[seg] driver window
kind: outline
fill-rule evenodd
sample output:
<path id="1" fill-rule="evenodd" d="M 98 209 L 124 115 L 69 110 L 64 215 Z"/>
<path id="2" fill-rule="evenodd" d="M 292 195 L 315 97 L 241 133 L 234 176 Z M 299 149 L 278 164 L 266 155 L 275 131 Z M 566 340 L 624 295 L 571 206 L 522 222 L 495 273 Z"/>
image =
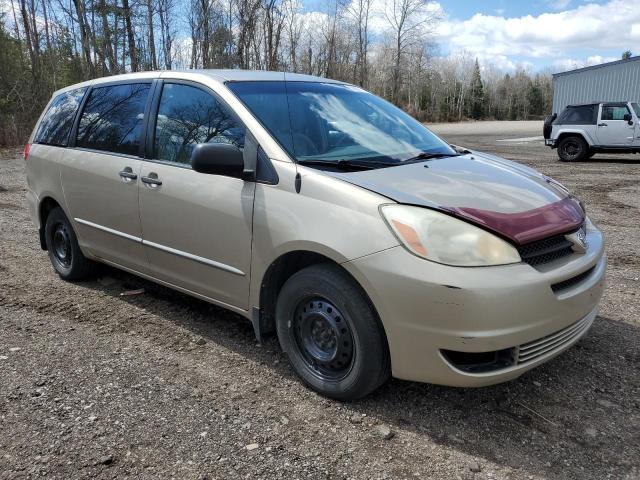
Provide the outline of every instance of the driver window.
<path id="1" fill-rule="evenodd" d="M 602 114 L 601 120 L 624 120 L 624 115 L 630 114 L 629 108 L 625 106 L 613 105 L 603 105 Z"/>
<path id="2" fill-rule="evenodd" d="M 220 103 L 214 96 L 199 88 L 187 85 L 166 83 L 163 87 L 156 123 L 154 146 L 154 158 L 160 160 L 183 165 L 190 165 L 191 152 L 197 143 L 229 143 L 244 148 L 245 128 L 230 112 L 228 108 Z"/>

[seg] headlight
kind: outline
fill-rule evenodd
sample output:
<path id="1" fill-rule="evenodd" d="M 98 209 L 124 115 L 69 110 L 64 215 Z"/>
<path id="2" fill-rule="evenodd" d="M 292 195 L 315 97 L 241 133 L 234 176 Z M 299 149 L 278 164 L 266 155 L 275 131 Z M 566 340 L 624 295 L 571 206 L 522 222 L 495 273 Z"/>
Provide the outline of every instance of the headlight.
<path id="1" fill-rule="evenodd" d="M 519 263 L 521 259 L 516 249 L 505 241 L 475 226 L 447 215 L 425 208 L 395 204 L 381 206 L 381 212 L 388 225 L 397 237 L 410 252 L 420 257 L 443 264 L 455 266 L 486 266 Z"/>

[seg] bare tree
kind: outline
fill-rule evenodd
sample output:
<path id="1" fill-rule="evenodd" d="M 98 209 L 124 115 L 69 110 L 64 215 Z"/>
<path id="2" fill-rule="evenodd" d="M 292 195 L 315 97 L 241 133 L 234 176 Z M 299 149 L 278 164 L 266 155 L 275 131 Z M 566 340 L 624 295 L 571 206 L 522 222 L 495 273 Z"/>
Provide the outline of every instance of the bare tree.
<path id="1" fill-rule="evenodd" d="M 290 71 L 297 72 L 299 68 L 298 61 L 298 50 L 302 33 L 303 24 L 300 13 L 302 9 L 301 3 L 297 0 L 283 0 L 282 7 L 284 17 L 286 38 L 288 53 L 288 68 Z"/>
<path id="2" fill-rule="evenodd" d="M 357 33 L 357 54 L 355 62 L 354 77 L 354 83 L 358 83 L 360 86 L 364 86 L 367 78 L 367 73 L 368 63 L 367 56 L 369 48 L 369 23 L 371 12 L 372 0 L 354 0 L 348 8 L 348 12 L 354 22 Z"/>
<path id="3" fill-rule="evenodd" d="M 158 65 L 156 53 L 155 39 L 154 28 L 154 7 L 153 0 L 146 0 L 147 13 L 148 31 L 148 41 L 151 69 L 156 70 L 158 69 Z"/>
<path id="4" fill-rule="evenodd" d="M 400 100 L 401 66 L 404 52 L 412 44 L 423 39 L 434 27 L 440 16 L 438 11 L 429 8 L 428 0 L 392 0 L 385 3 L 384 15 L 391 28 L 394 48 L 394 62 L 392 74 L 392 98 L 397 104 Z"/>
<path id="5" fill-rule="evenodd" d="M 263 23 L 264 27 L 265 46 L 266 70 L 278 70 L 278 58 L 281 35 L 284 24 L 284 15 L 280 9 L 278 0 L 267 0 L 262 4 L 262 8 L 264 19 Z"/>
<path id="6" fill-rule="evenodd" d="M 129 4 L 129 0 L 123 0 L 123 13 L 126 31 L 127 42 L 128 44 L 130 64 L 132 73 L 139 70 L 138 58 L 137 53 L 135 39 L 134 35 L 132 18 L 133 14 Z M 82 0 L 74 0 L 76 3 Z"/>
<path id="7" fill-rule="evenodd" d="M 236 0 L 236 9 L 238 13 L 238 25 L 237 52 L 238 66 L 241 68 L 249 68 L 250 62 L 250 50 L 255 36 L 257 16 L 260 5 L 260 0 Z"/>
<path id="8" fill-rule="evenodd" d="M 162 48 L 164 64 L 164 68 L 171 69 L 173 62 L 172 52 L 173 42 L 173 35 L 171 25 L 172 24 L 171 17 L 173 10 L 173 0 L 158 0 L 158 14 L 160 21 L 160 25 L 162 44 Z"/>

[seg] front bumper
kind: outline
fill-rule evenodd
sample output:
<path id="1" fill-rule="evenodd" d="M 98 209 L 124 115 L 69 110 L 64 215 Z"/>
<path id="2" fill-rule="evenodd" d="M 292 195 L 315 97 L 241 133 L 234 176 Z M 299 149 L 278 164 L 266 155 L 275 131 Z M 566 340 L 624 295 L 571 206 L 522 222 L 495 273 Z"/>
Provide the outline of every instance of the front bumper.
<path id="1" fill-rule="evenodd" d="M 602 236 L 597 229 L 587 231 L 588 250 L 584 253 L 577 253 L 536 269 L 525 263 L 493 267 L 460 268 L 441 265 L 418 258 L 399 246 L 343 264 L 366 290 L 380 315 L 389 343 L 393 376 L 403 379 L 454 386 L 483 386 L 507 381 L 544 362 L 568 348 L 586 333 L 597 313 L 597 306 L 603 292 L 606 261 Z M 502 368 L 481 372 L 471 372 L 454 365 L 443 352 L 491 352 L 512 350 L 514 358 Z M 553 291 L 551 286 L 589 272 L 579 277 L 580 281 L 564 289 Z"/>
<path id="2" fill-rule="evenodd" d="M 547 146 L 551 146 L 551 147 L 555 146 L 555 140 L 553 139 L 545 139 L 545 145 Z"/>

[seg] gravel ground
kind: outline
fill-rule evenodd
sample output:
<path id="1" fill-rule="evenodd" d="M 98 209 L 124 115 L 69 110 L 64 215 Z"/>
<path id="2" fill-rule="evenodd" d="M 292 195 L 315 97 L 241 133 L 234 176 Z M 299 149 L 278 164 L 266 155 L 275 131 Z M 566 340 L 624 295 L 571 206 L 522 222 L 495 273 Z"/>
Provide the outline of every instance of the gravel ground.
<path id="1" fill-rule="evenodd" d="M 483 125 L 430 126 L 454 143 L 491 152 L 531 165 L 561 181 L 584 199 L 590 215 L 606 234 L 610 262 L 607 287 L 600 313 L 590 333 L 577 345 L 554 360 L 508 384 L 479 389 L 456 389 L 392 380 L 367 399 L 347 405 L 321 398 L 298 383 L 273 337 L 258 347 L 248 323 L 231 313 L 107 267 L 94 282 L 65 283 L 55 275 L 27 216 L 23 162 L 17 149 L 0 152 L 0 478 L 106 478 L 341 478 L 531 479 L 544 478 L 599 479 L 640 479 L 640 260 L 640 207 L 639 162 L 632 156 L 602 156 L 581 164 L 563 164 L 539 141 L 498 142 L 505 139 L 539 136 L 538 124 L 502 123 L 498 135 L 488 135 Z M 127 289 L 144 287 L 143 295 L 120 296 Z"/>

